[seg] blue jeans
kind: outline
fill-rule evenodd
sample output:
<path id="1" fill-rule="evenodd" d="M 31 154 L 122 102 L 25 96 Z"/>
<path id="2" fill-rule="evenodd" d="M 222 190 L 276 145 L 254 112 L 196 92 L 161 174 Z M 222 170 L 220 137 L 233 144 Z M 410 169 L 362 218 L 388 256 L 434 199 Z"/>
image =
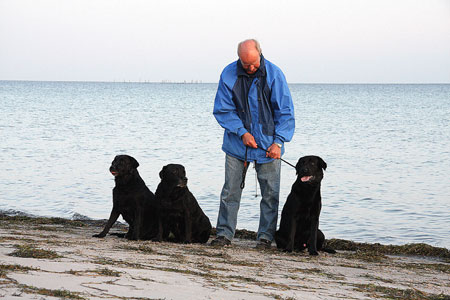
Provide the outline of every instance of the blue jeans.
<path id="1" fill-rule="evenodd" d="M 258 240 L 263 239 L 273 241 L 276 229 L 278 213 L 280 183 L 281 160 L 273 160 L 272 162 L 261 164 L 256 164 L 256 169 L 258 181 L 261 189 L 262 198 L 260 204 L 260 219 L 257 237 Z M 244 167 L 244 162 L 226 154 L 225 171 L 225 181 L 220 198 L 220 206 L 217 224 L 217 236 L 223 236 L 231 241 L 234 237 L 237 221 L 237 216 L 240 205 L 242 190 L 240 186 L 242 181 L 242 174 Z"/>

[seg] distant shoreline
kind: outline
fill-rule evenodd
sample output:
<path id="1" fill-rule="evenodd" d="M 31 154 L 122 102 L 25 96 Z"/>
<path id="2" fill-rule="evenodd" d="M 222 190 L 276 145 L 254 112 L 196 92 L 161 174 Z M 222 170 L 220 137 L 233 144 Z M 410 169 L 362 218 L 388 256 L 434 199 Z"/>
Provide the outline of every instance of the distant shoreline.
<path id="1" fill-rule="evenodd" d="M 218 82 L 208 82 L 200 80 L 183 80 L 179 81 L 175 80 L 145 81 L 124 80 L 108 81 L 100 81 L 92 80 L 94 81 L 76 80 L 32 80 L 10 79 L 0 79 L 0 82 L 34 82 L 57 83 L 117 83 L 121 84 L 125 83 L 136 84 L 186 84 L 190 85 L 209 84 L 218 84 Z M 446 82 L 438 83 L 440 82 L 426 83 L 411 83 L 407 82 L 403 83 L 324 83 L 316 82 L 308 83 L 288 82 L 288 84 L 293 85 L 450 85 L 450 82 Z M 192 82 L 197 81 L 199 82 Z"/>

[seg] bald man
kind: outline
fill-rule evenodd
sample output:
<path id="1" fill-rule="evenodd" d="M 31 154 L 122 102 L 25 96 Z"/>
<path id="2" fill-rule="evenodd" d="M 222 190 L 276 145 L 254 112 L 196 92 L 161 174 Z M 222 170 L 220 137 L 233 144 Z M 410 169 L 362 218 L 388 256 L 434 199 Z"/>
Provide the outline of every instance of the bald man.
<path id="1" fill-rule="evenodd" d="M 257 248 L 262 249 L 270 249 L 276 229 L 278 213 L 281 165 L 279 160 L 284 152 L 284 144 L 292 139 L 295 127 L 294 108 L 290 92 L 284 75 L 278 67 L 264 58 L 258 40 L 250 39 L 239 43 L 237 52 L 239 59 L 225 67 L 221 75 L 215 99 L 213 114 L 218 122 L 224 129 L 224 133 L 222 149 L 226 154 L 225 165 L 225 182 L 220 197 L 220 205 L 217 223 L 217 238 L 210 243 L 214 246 L 225 246 L 230 245 L 235 233 L 237 218 L 246 171 L 250 162 L 254 162 L 262 197 L 260 204 L 260 219 L 257 237 L 258 241 Z"/>

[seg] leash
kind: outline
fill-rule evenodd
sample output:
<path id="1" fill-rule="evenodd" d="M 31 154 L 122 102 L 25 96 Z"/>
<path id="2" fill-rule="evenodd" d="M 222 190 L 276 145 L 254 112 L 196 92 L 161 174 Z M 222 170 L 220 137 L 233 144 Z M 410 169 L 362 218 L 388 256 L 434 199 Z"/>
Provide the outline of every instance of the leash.
<path id="1" fill-rule="evenodd" d="M 240 187 L 242 189 L 244 189 L 245 185 L 245 182 L 246 174 L 249 164 L 247 160 L 248 146 L 246 146 L 245 156 L 244 163 L 244 168 L 242 174 L 242 179 Z M 285 163 L 294 168 L 295 169 L 296 167 L 292 164 L 285 160 L 280 157 L 280 160 Z M 266 153 L 270 153 L 269 152 L 268 150 L 263 148 L 258 145 L 258 148 L 266 152 Z M 256 191 L 256 196 L 254 197 L 257 197 L 257 193 Z"/>
<path id="2" fill-rule="evenodd" d="M 296 167 L 292 164 L 288 162 L 280 157 L 280 160 L 287 164 L 295 169 Z M 268 153 L 269 153 L 269 151 L 263 148 L 258 145 L 258 148 Z"/>
<path id="3" fill-rule="evenodd" d="M 242 174 L 242 179 L 240 187 L 242 189 L 244 189 L 245 185 L 245 180 L 246 174 L 249 164 L 247 161 L 248 146 L 246 146 L 245 157 L 244 164 L 244 168 Z"/>
<path id="4" fill-rule="evenodd" d="M 255 174 L 255 198 L 258 197 L 258 182 L 256 168 L 256 164 L 254 164 Z"/>

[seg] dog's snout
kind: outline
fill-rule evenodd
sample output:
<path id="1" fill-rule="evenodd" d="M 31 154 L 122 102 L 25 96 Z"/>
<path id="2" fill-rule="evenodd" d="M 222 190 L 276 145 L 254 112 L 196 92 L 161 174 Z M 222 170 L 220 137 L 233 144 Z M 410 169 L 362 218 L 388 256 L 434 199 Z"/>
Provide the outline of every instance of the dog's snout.
<path id="1" fill-rule="evenodd" d="M 178 181 L 177 185 L 178 187 L 182 187 L 183 188 L 187 186 L 187 181 L 189 180 L 185 177 L 180 177 L 179 179 L 178 177 Z"/>

